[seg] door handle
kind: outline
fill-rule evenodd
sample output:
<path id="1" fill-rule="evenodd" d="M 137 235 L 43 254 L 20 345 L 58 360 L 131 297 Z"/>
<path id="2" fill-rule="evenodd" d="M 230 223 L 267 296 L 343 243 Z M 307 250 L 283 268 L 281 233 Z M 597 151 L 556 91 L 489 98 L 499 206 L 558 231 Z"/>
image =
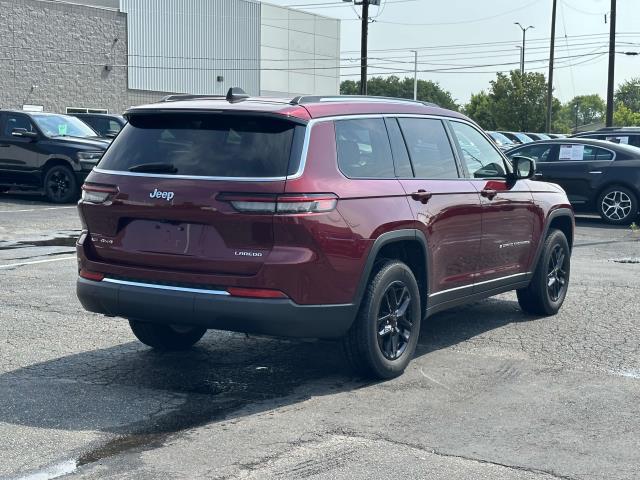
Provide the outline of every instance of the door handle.
<path id="1" fill-rule="evenodd" d="M 494 198 L 497 194 L 497 191 L 493 189 L 484 189 L 480 192 L 482 196 L 487 198 L 490 200 Z"/>
<path id="2" fill-rule="evenodd" d="M 604 172 L 600 171 L 589 171 L 590 174 L 601 174 Z"/>
<path id="3" fill-rule="evenodd" d="M 411 198 L 416 201 L 420 201 L 422 204 L 426 204 L 433 194 L 422 189 L 421 189 L 416 192 L 411 193 Z"/>

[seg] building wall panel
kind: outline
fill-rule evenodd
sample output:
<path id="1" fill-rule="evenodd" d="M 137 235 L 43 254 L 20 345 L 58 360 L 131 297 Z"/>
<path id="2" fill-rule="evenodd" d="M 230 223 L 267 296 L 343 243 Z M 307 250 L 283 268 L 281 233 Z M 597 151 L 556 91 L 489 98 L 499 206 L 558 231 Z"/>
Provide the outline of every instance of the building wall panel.
<path id="1" fill-rule="evenodd" d="M 128 15 L 128 54 L 129 72 L 128 85 L 130 89 L 168 91 L 198 94 L 224 94 L 231 86 L 239 86 L 254 95 L 259 93 L 260 72 L 260 4 L 254 0 L 185 0 L 178 2 L 174 0 L 120 0 L 120 10 Z"/>

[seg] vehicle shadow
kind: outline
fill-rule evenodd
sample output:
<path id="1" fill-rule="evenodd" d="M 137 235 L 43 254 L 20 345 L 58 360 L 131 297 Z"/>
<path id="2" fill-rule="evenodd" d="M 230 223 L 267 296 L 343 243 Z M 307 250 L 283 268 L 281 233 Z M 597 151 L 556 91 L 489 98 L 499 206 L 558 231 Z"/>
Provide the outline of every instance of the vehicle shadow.
<path id="1" fill-rule="evenodd" d="M 113 441 L 85 454 L 78 462 L 84 464 L 130 449 L 156 443 L 166 435 L 221 419 L 245 415 L 301 402 L 313 396 L 328 395 L 369 385 L 370 381 L 352 376 L 346 364 L 339 342 L 286 340 L 210 331 L 194 349 L 180 353 L 157 353 L 136 342 L 71 355 L 32 365 L 0 375 L 0 422 L 40 428 L 78 431 L 93 430 L 117 434 Z M 532 318 L 524 315 L 513 301 L 491 299 L 434 316 L 423 327 L 416 356 L 461 343 L 512 322 L 528 321 Z"/>
<path id="2" fill-rule="evenodd" d="M 55 206 L 55 204 L 48 202 L 42 192 L 37 190 L 31 191 L 19 191 L 11 190 L 5 193 L 0 193 L 0 203 L 9 202 L 15 205 L 32 205 Z"/>

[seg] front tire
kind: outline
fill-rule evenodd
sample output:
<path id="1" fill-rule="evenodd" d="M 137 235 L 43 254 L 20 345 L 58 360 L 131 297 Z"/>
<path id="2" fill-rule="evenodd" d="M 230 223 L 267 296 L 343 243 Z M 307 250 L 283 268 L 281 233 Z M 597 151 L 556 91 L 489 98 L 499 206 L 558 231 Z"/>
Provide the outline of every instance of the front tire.
<path id="1" fill-rule="evenodd" d="M 43 183 L 44 191 L 45 195 L 50 202 L 55 203 L 69 203 L 77 199 L 78 195 L 78 183 L 74 173 L 70 168 L 64 165 L 55 165 L 48 169 L 45 175 Z"/>
<path id="2" fill-rule="evenodd" d="M 206 332 L 206 328 L 194 326 L 170 325 L 156 324 L 129 319 L 129 323 L 132 331 L 139 341 L 155 349 L 165 351 L 172 351 L 185 350 L 191 347 L 201 339 Z"/>
<path id="3" fill-rule="evenodd" d="M 598 212 L 602 219 L 610 224 L 617 225 L 623 225 L 630 224 L 635 219 L 638 212 L 638 201 L 636 195 L 630 190 L 621 186 L 611 186 L 602 192 L 598 199 Z"/>
<path id="4" fill-rule="evenodd" d="M 522 310 L 531 314 L 548 316 L 555 315 L 563 304 L 568 289 L 570 274 L 570 249 L 566 237 L 562 231 L 555 229 L 551 229 L 547 236 L 531 282 L 526 288 L 517 290 L 517 297 Z"/>
<path id="5" fill-rule="evenodd" d="M 413 273 L 407 265 L 399 261 L 387 260 L 378 265 L 369 283 L 356 319 L 343 341 L 343 345 L 346 356 L 352 366 L 359 374 L 380 379 L 394 378 L 402 374 L 414 355 L 420 330 L 421 318 L 421 308 L 419 288 Z"/>

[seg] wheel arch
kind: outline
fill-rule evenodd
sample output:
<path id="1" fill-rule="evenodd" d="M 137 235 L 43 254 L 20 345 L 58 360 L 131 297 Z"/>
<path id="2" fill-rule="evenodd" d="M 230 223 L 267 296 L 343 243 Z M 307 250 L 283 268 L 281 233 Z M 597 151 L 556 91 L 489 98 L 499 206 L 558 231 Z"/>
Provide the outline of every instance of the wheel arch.
<path id="1" fill-rule="evenodd" d="M 623 180 L 610 180 L 599 187 L 595 196 L 595 200 L 596 204 L 602 194 L 608 189 L 615 186 L 619 186 L 629 190 L 636 196 L 636 200 L 640 202 L 640 191 L 637 186 L 632 183 L 628 183 Z"/>
<path id="2" fill-rule="evenodd" d="M 376 263 L 382 259 L 395 259 L 403 261 L 412 271 L 417 281 L 422 302 L 421 309 L 424 315 L 429 289 L 428 274 L 431 261 L 426 238 L 423 232 L 415 229 L 403 229 L 384 233 L 375 240 L 368 254 L 356 293 L 355 305 L 359 308 L 367 286 L 373 273 Z"/>
<path id="3" fill-rule="evenodd" d="M 554 210 L 549 213 L 546 219 L 544 227 L 539 240 L 535 255 L 531 264 L 530 270 L 534 271 L 538 263 L 548 233 L 551 228 L 556 228 L 562 231 L 565 235 L 569 244 L 570 248 L 572 251 L 575 237 L 575 221 L 573 211 L 569 208 L 562 207 Z"/>
<path id="4" fill-rule="evenodd" d="M 43 180 L 45 175 L 48 170 L 55 166 L 65 166 L 69 168 L 72 172 L 75 171 L 74 165 L 68 160 L 63 158 L 57 157 L 53 157 L 48 159 L 45 163 L 42 168 L 43 172 L 42 176 Z"/>

